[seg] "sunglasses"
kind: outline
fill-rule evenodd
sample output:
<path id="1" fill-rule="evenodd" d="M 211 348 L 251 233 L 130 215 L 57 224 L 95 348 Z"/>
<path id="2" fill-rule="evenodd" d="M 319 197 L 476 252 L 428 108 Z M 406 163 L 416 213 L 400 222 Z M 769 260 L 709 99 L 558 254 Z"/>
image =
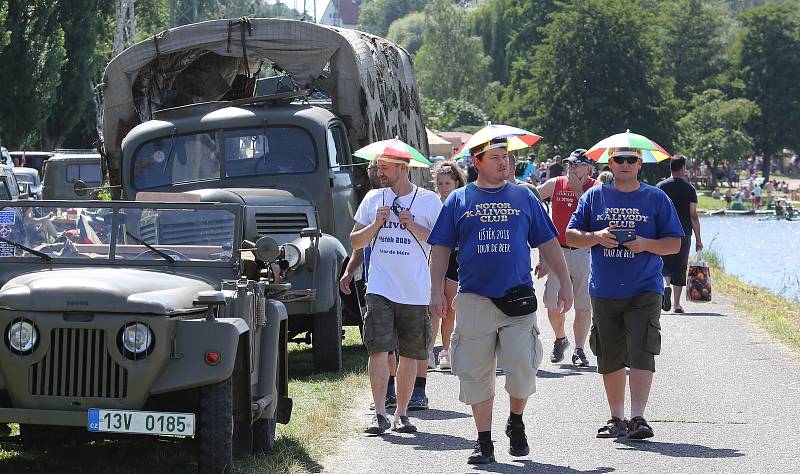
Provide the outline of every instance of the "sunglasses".
<path id="1" fill-rule="evenodd" d="M 635 156 L 614 156 L 616 157 L 612 157 L 612 159 L 615 163 L 620 164 L 626 163 L 629 164 L 634 164 L 639 161 L 639 158 Z"/>

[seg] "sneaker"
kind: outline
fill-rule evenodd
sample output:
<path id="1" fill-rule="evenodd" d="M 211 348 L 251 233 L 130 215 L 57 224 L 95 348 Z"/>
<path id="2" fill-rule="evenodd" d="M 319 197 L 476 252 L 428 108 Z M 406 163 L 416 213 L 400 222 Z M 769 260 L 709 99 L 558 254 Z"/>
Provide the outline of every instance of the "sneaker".
<path id="1" fill-rule="evenodd" d="M 652 429 L 643 417 L 639 416 L 632 418 L 628 423 L 627 435 L 628 439 L 637 440 L 641 440 L 653 437 L 654 433 Z"/>
<path id="2" fill-rule="evenodd" d="M 506 427 L 506 434 L 510 440 L 509 454 L 516 457 L 525 456 L 529 454 L 529 447 L 526 436 L 524 423 L 518 424 L 512 424 L 511 420 L 508 420 Z"/>
<path id="3" fill-rule="evenodd" d="M 562 361 L 564 357 L 564 351 L 568 348 L 570 344 L 569 340 L 566 337 L 562 339 L 557 339 L 554 341 L 553 350 L 550 359 L 552 363 L 557 363 Z"/>
<path id="4" fill-rule="evenodd" d="M 484 442 L 476 441 L 473 452 L 468 458 L 468 464 L 487 464 L 495 462 L 494 451 L 494 446 L 492 441 L 488 441 Z"/>
<path id="5" fill-rule="evenodd" d="M 627 435 L 628 424 L 627 420 L 623 420 L 617 417 L 613 417 L 607 421 L 605 426 L 601 427 L 598 431 L 596 437 L 599 438 L 613 438 L 622 437 Z"/>
<path id="6" fill-rule="evenodd" d="M 435 355 L 433 351 L 429 351 L 428 355 L 427 366 L 428 369 L 435 369 L 436 367 L 436 360 Z"/>
<path id="7" fill-rule="evenodd" d="M 668 286 L 664 288 L 664 292 L 662 296 L 662 310 L 666 311 L 670 310 L 672 306 L 671 301 L 672 292 L 671 287 Z"/>
<path id="8" fill-rule="evenodd" d="M 408 410 L 416 411 L 419 410 L 424 410 L 428 409 L 428 397 L 422 392 L 414 391 L 409 402 L 408 406 Z"/>
<path id="9" fill-rule="evenodd" d="M 413 433 L 417 431 L 417 427 L 411 422 L 408 416 L 395 416 L 392 425 L 391 430 L 396 432 L 403 433 Z"/>
<path id="10" fill-rule="evenodd" d="M 589 367 L 589 361 L 585 353 L 583 348 L 577 348 L 573 351 L 572 358 L 572 363 L 577 367 Z"/>
<path id="11" fill-rule="evenodd" d="M 368 434 L 379 435 L 384 433 L 391 426 L 387 417 L 377 414 L 372 417 L 371 423 L 366 427 L 365 426 L 364 432 Z"/>
<path id="12" fill-rule="evenodd" d="M 451 369 L 451 366 L 449 358 L 449 352 L 446 350 L 442 350 L 439 354 L 438 358 L 439 360 L 439 368 L 442 369 Z"/>

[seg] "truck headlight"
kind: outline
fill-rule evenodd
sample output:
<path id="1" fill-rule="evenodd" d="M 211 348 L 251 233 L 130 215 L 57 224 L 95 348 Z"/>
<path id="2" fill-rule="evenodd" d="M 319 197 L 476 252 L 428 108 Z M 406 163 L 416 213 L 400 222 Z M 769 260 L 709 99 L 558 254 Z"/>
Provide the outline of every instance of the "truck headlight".
<path id="1" fill-rule="evenodd" d="M 284 249 L 284 258 L 288 263 L 290 268 L 294 268 L 298 266 L 301 262 L 302 258 L 302 254 L 299 248 L 293 244 L 289 243 L 283 245 Z"/>
<path id="2" fill-rule="evenodd" d="M 32 352 L 38 341 L 38 331 L 32 322 L 27 320 L 17 320 L 11 323 L 6 332 L 6 339 L 9 346 L 13 351 L 19 354 L 26 354 Z"/>
<path id="3" fill-rule="evenodd" d="M 122 346 L 128 354 L 136 356 L 148 353 L 153 344 L 154 338 L 153 333 L 147 325 L 139 322 L 127 324 L 120 333 Z"/>

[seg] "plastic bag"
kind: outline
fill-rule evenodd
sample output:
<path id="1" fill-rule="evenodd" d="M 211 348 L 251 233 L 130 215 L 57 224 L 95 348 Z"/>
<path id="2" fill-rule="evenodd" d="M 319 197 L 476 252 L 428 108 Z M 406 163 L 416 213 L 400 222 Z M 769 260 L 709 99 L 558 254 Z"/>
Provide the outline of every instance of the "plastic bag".
<path id="1" fill-rule="evenodd" d="M 687 300 L 695 302 L 710 302 L 712 299 L 712 280 L 709 266 L 702 257 L 702 255 L 698 255 L 696 260 L 689 263 L 687 282 Z"/>

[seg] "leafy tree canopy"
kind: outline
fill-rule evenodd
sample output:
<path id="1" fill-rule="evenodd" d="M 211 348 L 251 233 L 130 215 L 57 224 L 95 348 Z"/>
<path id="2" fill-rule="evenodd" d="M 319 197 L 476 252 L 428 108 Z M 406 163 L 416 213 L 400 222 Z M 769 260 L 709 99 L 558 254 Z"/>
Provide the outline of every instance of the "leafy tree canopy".
<path id="1" fill-rule="evenodd" d="M 415 66 L 420 92 L 425 97 L 441 101 L 451 98 L 463 99 L 475 102 L 485 100 L 484 92 L 490 80 L 491 59 L 483 51 L 480 38 L 467 36 L 465 27 L 466 21 L 466 13 L 463 8 L 456 5 L 451 0 L 436 0 L 425 9 L 426 23 L 422 46 L 415 57 Z"/>
<path id="2" fill-rule="evenodd" d="M 454 99 L 447 99 L 440 102 L 433 99 L 422 98 L 421 102 L 425 123 L 430 128 L 438 130 L 473 132 L 484 126 L 488 118 L 484 111 L 474 104 L 464 100 Z"/>
<path id="3" fill-rule="evenodd" d="M 429 0 L 373 0 L 361 6 L 359 14 L 359 27 L 365 31 L 383 37 L 387 35 L 390 26 L 394 21 L 403 17 L 413 12 L 420 11 L 429 3 Z"/>
<path id="4" fill-rule="evenodd" d="M 417 52 L 421 46 L 425 27 L 425 15 L 421 12 L 414 12 L 394 21 L 389 27 L 386 39 L 401 46 L 406 49 L 409 53 L 413 54 Z"/>
<path id="5" fill-rule="evenodd" d="M 694 96 L 690 102 L 691 111 L 677 122 L 678 136 L 676 144 L 676 150 L 688 156 L 701 160 L 713 166 L 720 162 L 737 160 L 753 153 L 754 142 L 745 129 L 747 122 L 758 116 L 760 112 L 758 106 L 750 100 L 739 98 L 730 100 L 718 89 L 710 89 Z"/>

